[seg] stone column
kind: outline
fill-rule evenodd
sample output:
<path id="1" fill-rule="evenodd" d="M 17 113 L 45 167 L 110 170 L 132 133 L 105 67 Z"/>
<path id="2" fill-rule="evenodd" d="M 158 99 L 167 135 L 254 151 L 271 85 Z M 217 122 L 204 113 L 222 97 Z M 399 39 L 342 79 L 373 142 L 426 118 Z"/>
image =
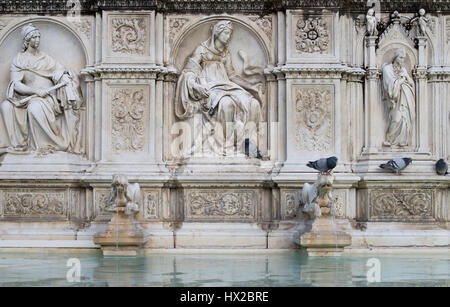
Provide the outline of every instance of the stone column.
<path id="1" fill-rule="evenodd" d="M 375 56 L 376 41 L 378 37 L 374 36 L 369 36 L 365 38 L 366 44 L 366 68 L 367 66 L 366 75 L 366 90 L 365 99 L 366 103 L 364 115 L 365 117 L 365 125 L 364 148 L 364 152 L 369 153 L 377 152 L 378 150 L 371 136 L 375 135 L 374 131 L 378 126 L 375 115 L 376 111 L 376 107 L 379 98 L 378 91 L 379 76 L 380 74 L 376 64 L 376 54 Z"/>
<path id="2" fill-rule="evenodd" d="M 416 84 L 416 101 L 417 105 L 416 110 L 417 117 L 416 122 L 416 137 L 417 151 L 423 153 L 428 153 L 430 149 L 429 150 L 428 133 L 428 121 L 427 114 L 428 114 L 426 102 L 427 100 L 427 76 L 426 53 L 427 37 L 417 37 L 418 55 L 418 64 L 417 68 L 414 73 Z"/>

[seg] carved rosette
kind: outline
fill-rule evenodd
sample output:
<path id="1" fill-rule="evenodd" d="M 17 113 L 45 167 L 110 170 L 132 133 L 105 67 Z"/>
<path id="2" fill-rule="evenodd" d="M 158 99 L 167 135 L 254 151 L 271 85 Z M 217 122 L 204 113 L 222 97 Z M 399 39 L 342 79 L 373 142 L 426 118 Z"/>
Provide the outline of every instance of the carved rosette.
<path id="1" fill-rule="evenodd" d="M 296 24 L 295 41 L 296 50 L 300 53 L 320 54 L 324 54 L 328 52 L 330 41 L 328 30 L 328 25 L 325 19 L 321 17 L 311 17 L 307 18 L 301 17 L 299 18 Z"/>
<path id="2" fill-rule="evenodd" d="M 145 111 L 144 90 L 142 89 L 117 88 L 113 90 L 111 110 L 112 118 L 112 128 L 111 132 L 112 140 L 112 148 L 115 153 L 118 153 L 123 151 L 136 152 L 140 152 L 144 150 L 145 138 Z"/>
<path id="3" fill-rule="evenodd" d="M 332 87 L 321 88 L 317 87 L 298 87 L 295 92 L 295 100 L 296 140 L 297 149 L 300 151 L 317 152 L 331 152 L 333 143 L 333 91 Z"/>
<path id="4" fill-rule="evenodd" d="M 22 190 L 18 191 L 9 191 L 5 192 L 5 201 L 3 215 L 5 217 L 36 218 L 41 217 L 66 217 L 66 205 L 65 192 L 60 190 L 60 192 L 36 190 Z"/>
<path id="5" fill-rule="evenodd" d="M 145 219 L 157 219 L 159 216 L 159 207 L 160 195 L 158 191 L 149 191 L 144 193 L 144 201 L 143 205 L 144 205 L 143 215 Z"/>
<path id="6" fill-rule="evenodd" d="M 113 52 L 118 53 L 132 55 L 144 55 L 146 51 L 147 32 L 146 19 L 145 17 L 113 17 L 111 23 L 112 28 L 111 47 Z"/>
<path id="7" fill-rule="evenodd" d="M 431 190 L 403 190 L 382 189 L 378 190 L 374 190 L 370 192 L 370 221 L 413 221 L 434 220 L 432 214 L 432 206 L 433 194 Z"/>
<path id="8" fill-rule="evenodd" d="M 239 191 L 233 190 L 217 191 L 219 190 L 209 191 L 193 190 L 186 193 L 187 217 L 193 219 L 254 219 L 257 196 L 256 192 L 252 191 Z"/>

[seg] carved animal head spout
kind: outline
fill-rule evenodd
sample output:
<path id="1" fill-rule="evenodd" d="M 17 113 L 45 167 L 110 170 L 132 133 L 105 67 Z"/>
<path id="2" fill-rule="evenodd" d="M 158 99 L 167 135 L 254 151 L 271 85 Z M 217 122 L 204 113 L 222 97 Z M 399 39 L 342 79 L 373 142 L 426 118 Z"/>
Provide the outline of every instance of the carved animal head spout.
<path id="1" fill-rule="evenodd" d="M 128 201 L 130 201 L 130 197 L 128 195 L 128 180 L 126 176 L 122 175 L 114 175 L 113 177 L 112 186 L 111 197 L 115 199 L 114 200 L 115 206 L 120 207 L 126 207 Z"/>

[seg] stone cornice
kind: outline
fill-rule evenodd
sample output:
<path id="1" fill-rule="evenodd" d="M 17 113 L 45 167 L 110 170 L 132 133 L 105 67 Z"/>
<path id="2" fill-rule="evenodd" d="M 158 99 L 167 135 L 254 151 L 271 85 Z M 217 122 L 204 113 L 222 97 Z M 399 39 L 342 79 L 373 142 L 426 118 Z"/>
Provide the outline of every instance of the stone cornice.
<path id="1" fill-rule="evenodd" d="M 182 12 L 210 14 L 217 13 L 232 12 L 266 14 L 287 9 L 335 9 L 343 12 L 362 13 L 367 11 L 367 0 L 361 0 L 247 0 L 134 0 L 79 0 L 81 13 L 86 14 L 92 13 L 103 10 L 154 10 L 164 12 Z M 51 14 L 64 14 L 68 12 L 67 0 L 0 0 L 0 13 Z M 416 12 L 420 8 L 426 9 L 428 13 L 439 12 L 450 12 L 450 0 L 431 1 L 411 0 L 406 1 L 400 0 L 379 0 L 382 12 L 392 12 L 396 10 L 401 13 L 408 12 Z"/>

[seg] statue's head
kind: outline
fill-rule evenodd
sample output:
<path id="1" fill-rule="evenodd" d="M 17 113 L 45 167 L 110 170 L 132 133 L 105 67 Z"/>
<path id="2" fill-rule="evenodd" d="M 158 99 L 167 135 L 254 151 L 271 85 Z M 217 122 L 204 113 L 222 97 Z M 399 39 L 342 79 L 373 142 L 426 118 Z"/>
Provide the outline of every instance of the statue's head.
<path id="1" fill-rule="evenodd" d="M 40 32 L 33 24 L 29 23 L 23 27 L 21 32 L 23 39 L 23 41 L 22 52 L 26 51 L 30 46 L 33 48 L 38 49 L 40 45 Z"/>
<path id="2" fill-rule="evenodd" d="M 372 8 L 371 7 L 368 11 L 367 15 L 372 16 L 376 15 L 375 14 L 375 10 Z"/>
<path id="3" fill-rule="evenodd" d="M 392 60 L 392 63 L 400 65 L 403 65 L 405 61 L 406 55 L 404 49 L 397 49 L 394 54 L 394 56 Z"/>
<path id="4" fill-rule="evenodd" d="M 423 8 L 419 10 L 419 14 L 420 16 L 424 16 L 426 12 Z"/>
<path id="5" fill-rule="evenodd" d="M 233 30 L 231 21 L 223 20 L 218 22 L 213 26 L 212 31 L 212 36 L 213 40 L 218 40 L 225 45 L 229 44 L 228 43 L 231 38 L 232 32 Z"/>

